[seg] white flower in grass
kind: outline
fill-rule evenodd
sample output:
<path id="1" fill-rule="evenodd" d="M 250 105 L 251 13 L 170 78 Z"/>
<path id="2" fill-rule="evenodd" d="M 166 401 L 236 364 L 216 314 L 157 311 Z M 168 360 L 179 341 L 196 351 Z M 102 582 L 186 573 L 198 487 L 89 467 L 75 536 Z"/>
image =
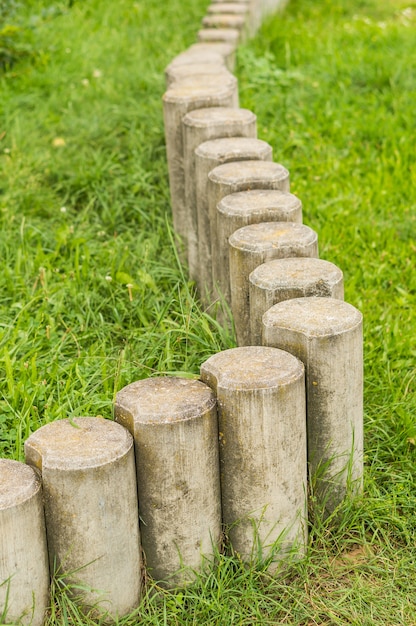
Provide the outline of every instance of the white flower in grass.
<path id="1" fill-rule="evenodd" d="M 105 278 L 105 279 L 107 282 L 111 282 L 113 280 L 111 276 L 110 275 L 106 275 Z"/>

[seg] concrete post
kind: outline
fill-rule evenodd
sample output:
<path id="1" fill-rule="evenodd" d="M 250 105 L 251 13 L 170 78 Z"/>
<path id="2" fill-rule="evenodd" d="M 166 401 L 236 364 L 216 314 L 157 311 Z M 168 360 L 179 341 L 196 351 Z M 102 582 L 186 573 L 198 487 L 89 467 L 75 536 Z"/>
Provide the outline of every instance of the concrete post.
<path id="1" fill-rule="evenodd" d="M 183 153 L 182 120 L 185 114 L 193 109 L 224 106 L 229 107 L 238 107 L 238 89 L 237 80 L 232 76 L 226 80 L 222 77 L 208 76 L 190 77 L 171 88 L 163 95 L 164 118 L 166 143 L 173 221 L 175 230 L 186 246 L 188 227 L 185 205 L 184 170 Z"/>
<path id="2" fill-rule="evenodd" d="M 349 304 L 337 299 L 311 297 L 289 300 L 276 304 L 263 315 L 263 343 L 287 350 L 302 360 L 306 371 L 308 441 L 308 458 L 311 477 L 318 503 L 329 512 L 333 511 L 347 493 L 355 493 L 361 490 L 363 471 L 363 367 L 362 344 L 362 314 Z"/>
<path id="3" fill-rule="evenodd" d="M 213 56 L 219 57 L 219 61 L 210 62 L 208 61 L 182 64 L 177 64 L 166 68 L 165 72 L 167 89 L 173 87 L 175 83 L 179 83 L 192 76 L 209 75 L 222 76 L 226 79 L 232 75 L 226 67 L 222 58 L 214 54 Z"/>
<path id="4" fill-rule="evenodd" d="M 211 4 L 206 11 L 209 13 L 229 12 L 227 13 L 240 12 L 245 7 L 248 14 L 248 23 L 250 35 L 253 35 L 261 23 L 262 10 L 261 3 L 256 0 L 229 0 L 225 3 L 224 0 L 211 0 Z"/>
<path id="5" fill-rule="evenodd" d="M 209 15 L 222 14 L 230 14 L 241 15 L 246 16 L 249 11 L 250 6 L 248 2 L 215 2 L 210 4 L 207 8 L 207 12 Z"/>
<path id="6" fill-rule="evenodd" d="M 302 223 L 302 203 L 294 194 L 277 190 L 249 190 L 231 194 L 223 197 L 217 205 L 216 218 L 213 231 L 215 235 L 212 240 L 213 276 L 214 284 L 217 284 L 226 301 L 231 304 L 229 253 L 229 238 L 237 229 L 250 224 L 264 222 L 287 222 Z M 261 342 L 254 345 L 261 345 Z"/>
<path id="7" fill-rule="evenodd" d="M 289 552 L 296 548 L 298 554 L 302 555 L 305 549 L 307 508 L 306 483 L 306 430 L 304 369 L 300 361 L 286 352 L 262 347 L 247 347 L 227 350 L 209 358 L 201 367 L 201 379 L 212 388 L 217 396 L 219 416 L 221 483 L 223 516 L 233 548 L 245 561 L 270 560 L 270 570 L 275 569 L 275 561 L 287 557 Z"/>
<path id="8" fill-rule="evenodd" d="M 250 345 L 251 339 L 250 325 L 249 284 L 249 275 L 259 265 L 277 258 L 292 257 L 318 257 L 318 241 L 317 234 L 307 226 L 288 222 L 264 222 L 240 228 L 229 239 L 231 303 L 238 345 Z"/>
<path id="9" fill-rule="evenodd" d="M 25 443 L 26 461 L 42 473 L 49 556 L 51 568 L 56 565 L 60 574 L 64 575 L 69 586 L 81 582 L 85 589 L 81 592 L 77 586 L 73 586 L 73 592 L 81 605 L 87 608 L 94 607 L 115 619 L 129 613 L 138 606 L 140 597 L 141 566 L 139 528 L 133 440 L 129 433 L 118 424 L 101 418 L 85 417 L 71 420 L 65 419 L 49 423 L 32 434 Z"/>
<path id="10" fill-rule="evenodd" d="M 344 296 L 343 273 L 337 266 L 325 260 L 314 258 L 284 258 L 270 261 L 255 268 L 249 277 L 249 289 L 251 345 L 262 345 L 262 318 L 264 313 L 274 305 L 282 301 L 303 297 L 317 296 L 322 297 L 331 297 L 343 300 Z"/>
<path id="11" fill-rule="evenodd" d="M 219 476 L 218 443 L 218 428 L 215 396 L 209 388 L 199 381 L 170 377 L 160 377 L 138 381 L 127 386 L 117 394 L 115 406 L 115 417 L 117 421 L 127 427 L 134 437 L 137 461 L 137 475 L 142 541 L 148 567 L 153 578 L 169 586 L 184 585 L 194 579 L 194 572 L 201 569 L 203 558 L 213 554 L 213 545 L 218 545 L 221 534 L 221 502 Z"/>
<path id="12" fill-rule="evenodd" d="M 189 216 L 188 247 L 188 258 L 190 277 L 200 285 L 199 276 L 198 228 L 196 183 L 195 150 L 201 143 L 211 139 L 223 137 L 248 137 L 255 138 L 257 134 L 256 117 L 252 112 L 245 109 L 218 107 L 209 107 L 211 108 L 193 110 L 183 117 L 183 124 L 184 165 L 185 183 L 185 197 L 186 211 Z"/>
<path id="13" fill-rule="evenodd" d="M 197 37 L 199 43 L 211 43 L 218 42 L 227 43 L 237 47 L 240 41 L 241 34 L 239 30 L 232 28 L 205 28 L 198 31 Z"/>
<path id="14" fill-rule="evenodd" d="M 165 81 L 168 88 L 174 81 L 174 75 L 178 68 L 203 64 L 212 64 L 219 65 L 226 68 L 224 58 L 220 53 L 213 51 L 196 51 L 193 53 L 187 51 L 182 53 L 173 59 L 165 69 Z"/>
<path id="15" fill-rule="evenodd" d="M 222 164 L 232 162 L 234 170 L 239 166 L 235 162 L 246 161 L 252 163 L 258 160 L 263 161 L 272 161 L 272 148 L 266 142 L 256 139 L 242 138 L 216 139 L 202 143 L 195 149 L 195 187 L 197 211 L 198 235 L 198 269 L 200 292 L 203 300 L 211 301 L 215 293 L 213 289 L 213 275 L 212 238 L 215 232 L 215 226 L 211 223 L 215 218 L 214 208 L 210 211 L 208 191 L 208 176 L 211 171 Z"/>
<path id="16" fill-rule="evenodd" d="M 207 53 L 211 54 L 215 52 L 221 55 L 227 68 L 232 72 L 235 70 L 235 61 L 236 43 L 218 42 L 207 42 L 200 42 L 192 44 L 187 50 L 182 53 L 182 55 L 200 53 Z"/>
<path id="17" fill-rule="evenodd" d="M 207 193 L 208 197 L 208 216 L 210 228 L 210 245 L 212 249 L 212 241 L 217 238 L 216 224 L 217 218 L 217 206 L 221 199 L 227 195 L 237 192 L 256 189 L 289 191 L 289 171 L 278 163 L 259 161 L 243 161 L 238 163 L 225 163 L 214 168 L 208 175 Z M 219 287 L 213 284 L 210 294 L 217 294 Z M 214 266 L 212 261 L 210 267 Z"/>
<path id="18" fill-rule="evenodd" d="M 243 15 L 234 14 L 217 13 L 213 14 L 209 14 L 202 19 L 202 24 L 204 29 L 232 29 L 238 31 L 240 35 L 239 41 L 242 42 L 246 36 L 246 17 Z"/>
<path id="19" fill-rule="evenodd" d="M 4 624 L 18 623 L 23 625 L 40 626 L 44 623 L 45 612 L 49 605 L 49 577 L 48 558 L 41 487 L 41 481 L 32 468 L 13 460 L 0 459 L 0 615 Z"/>

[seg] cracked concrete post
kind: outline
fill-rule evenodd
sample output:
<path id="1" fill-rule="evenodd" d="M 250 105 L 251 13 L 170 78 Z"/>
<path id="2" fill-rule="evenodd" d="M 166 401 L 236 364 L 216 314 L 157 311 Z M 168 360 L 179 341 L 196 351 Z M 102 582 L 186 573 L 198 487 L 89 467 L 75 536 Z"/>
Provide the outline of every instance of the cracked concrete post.
<path id="1" fill-rule="evenodd" d="M 88 608 L 95 606 L 103 615 L 107 613 L 115 619 L 129 613 L 138 606 L 140 598 L 141 576 L 141 564 L 137 498 L 133 440 L 129 433 L 113 421 L 92 417 L 83 417 L 70 420 L 65 419 L 49 423 L 32 434 L 25 443 L 26 462 L 39 470 L 42 476 L 49 557 L 51 569 L 55 567 L 69 585 L 80 582 L 87 589 L 80 591 L 75 585 L 71 590 L 82 606 Z"/>
<path id="2" fill-rule="evenodd" d="M 217 283 L 227 302 L 231 303 L 229 252 L 229 238 L 237 229 L 250 224 L 264 222 L 287 222 L 302 223 L 302 203 L 296 196 L 290 193 L 277 190 L 250 190 L 235 193 L 225 196 L 220 201 L 217 206 L 215 230 L 215 237 L 212 241 L 213 275 L 214 283 Z"/>
<path id="3" fill-rule="evenodd" d="M 249 290 L 249 276 L 256 267 L 268 261 L 279 258 L 290 257 L 318 257 L 318 238 L 316 232 L 304 225 L 288 222 L 263 222 L 242 227 L 231 235 L 229 243 L 231 304 L 238 345 L 251 345 Z"/>
<path id="4" fill-rule="evenodd" d="M 222 504 L 223 516 L 233 548 L 247 562 L 270 560 L 270 570 L 275 569 L 277 562 L 295 550 L 298 556 L 304 553 L 307 535 L 306 449 L 306 419 L 304 377 L 304 368 L 300 361 L 286 352 L 265 347 L 245 347 L 227 350 L 211 357 L 201 366 L 201 380 L 212 387 L 218 399 Z"/>
<path id="5" fill-rule="evenodd" d="M 203 301 L 210 302 L 217 296 L 214 287 L 215 270 L 213 253 L 215 240 L 211 239 L 215 232 L 211 220 L 215 218 L 215 214 L 211 214 L 208 182 L 209 173 L 219 165 L 232 162 L 234 169 L 239 166 L 234 163 L 244 161 L 272 161 L 272 147 L 267 143 L 258 139 L 242 138 L 215 139 L 201 144 L 195 149 L 195 187 L 197 210 L 198 236 L 198 271 L 201 288 L 200 293 Z"/>
<path id="6" fill-rule="evenodd" d="M 250 111 L 244 109 L 221 107 L 212 107 L 203 109 L 196 109 L 186 114 L 183 119 L 184 170 L 185 176 L 185 196 L 186 210 L 189 216 L 188 251 L 188 258 L 189 270 L 191 279 L 197 281 L 199 288 L 201 284 L 200 277 L 199 248 L 197 207 L 196 172 L 196 162 L 195 149 L 204 142 L 215 138 L 228 137 L 247 137 L 256 138 L 257 133 L 256 116 Z"/>
<path id="7" fill-rule="evenodd" d="M 329 512 L 333 511 L 347 493 L 356 493 L 361 490 L 363 471 L 363 359 L 362 314 L 350 304 L 334 298 L 307 297 L 284 301 L 273 306 L 263 316 L 263 342 L 267 345 L 287 350 L 303 361 L 306 371 L 308 442 L 308 458 L 313 490 L 320 507 Z"/>
<path id="8" fill-rule="evenodd" d="M 285 300 L 312 296 L 331 297 L 343 300 L 344 294 L 343 273 L 337 266 L 325 260 L 314 258 L 284 258 L 270 261 L 259 266 L 249 275 L 249 293 L 250 313 L 251 345 L 262 345 L 262 315 L 275 304 Z"/>
<path id="9" fill-rule="evenodd" d="M 238 87 L 236 77 L 231 76 L 225 81 L 223 77 L 207 76 L 191 77 L 176 84 L 164 94 L 163 99 L 165 132 L 171 200 L 174 229 L 181 239 L 186 249 L 187 243 L 188 223 L 185 208 L 185 184 L 184 177 L 182 120 L 185 114 L 194 109 L 223 106 L 228 107 L 238 107 Z"/>
<path id="10" fill-rule="evenodd" d="M 221 535 L 221 504 L 218 451 L 218 432 L 216 399 L 210 388 L 199 381 L 174 377 L 157 377 L 135 382 L 125 387 L 116 396 L 115 419 L 127 428 L 134 435 L 137 463 L 137 477 L 142 543 L 147 565 L 153 578 L 170 586 L 184 585 L 193 580 L 196 572 L 203 566 L 204 558 L 212 555 L 214 546 L 218 546 Z"/>
<path id="11" fill-rule="evenodd" d="M 5 624 L 18 623 L 27 626 L 42 626 L 50 602 L 49 589 L 49 569 L 41 485 L 40 479 L 33 469 L 22 463 L 12 460 L 0 459 L 0 616 Z"/>

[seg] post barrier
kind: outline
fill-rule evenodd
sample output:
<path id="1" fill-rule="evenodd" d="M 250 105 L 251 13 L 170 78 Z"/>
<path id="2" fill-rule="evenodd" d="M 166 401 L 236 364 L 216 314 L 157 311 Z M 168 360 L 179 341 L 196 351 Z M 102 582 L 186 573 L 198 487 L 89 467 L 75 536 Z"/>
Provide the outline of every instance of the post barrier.
<path id="1" fill-rule="evenodd" d="M 226 68 L 226 64 L 223 55 L 214 51 L 205 51 L 200 52 L 196 51 L 193 53 L 183 53 L 179 55 L 166 66 L 164 74 L 165 74 L 165 81 L 167 89 L 173 84 L 175 77 L 175 73 L 181 68 L 203 64 L 213 64 Z M 193 67 L 188 67 L 188 71 L 189 73 L 193 71 Z"/>
<path id="2" fill-rule="evenodd" d="M 199 381 L 173 377 L 158 377 L 134 382 L 117 393 L 114 411 L 116 420 L 127 428 L 134 437 L 137 462 L 137 477 L 142 543 L 147 565 L 153 577 L 167 586 L 183 585 L 194 580 L 196 570 L 200 572 L 204 564 L 204 558 L 213 554 L 213 545 L 218 547 L 221 535 L 221 505 L 218 451 L 218 432 L 216 399 L 210 388 Z"/>
<path id="3" fill-rule="evenodd" d="M 270 569 L 275 570 L 277 560 L 286 557 L 294 549 L 299 556 L 303 554 L 307 537 L 306 454 L 306 435 L 304 369 L 300 361 L 286 352 L 264 347 L 234 348 L 214 355 L 201 366 L 201 380 L 213 388 L 218 399 L 222 504 L 223 516 L 233 548 L 245 561 L 270 560 Z"/>
<path id="4" fill-rule="evenodd" d="M 202 25 L 204 29 L 236 29 L 239 33 L 239 41 L 241 42 L 247 37 L 246 28 L 246 17 L 243 15 L 219 13 L 206 15 L 202 20 Z"/>
<path id="5" fill-rule="evenodd" d="M 141 592 L 141 564 L 137 498 L 133 440 L 128 431 L 112 421 L 93 417 L 82 417 L 71 420 L 65 419 L 49 423 L 30 435 L 25 444 L 26 462 L 39 470 L 42 476 L 47 536 L 50 566 L 63 576 L 81 606 L 88 609 L 95 608 L 98 613 L 107 614 L 116 619 L 130 612 L 138 606 Z"/>
<path id="6" fill-rule="evenodd" d="M 232 77 L 225 81 L 223 77 L 207 76 L 188 78 L 165 92 L 163 99 L 164 117 L 169 178 L 174 228 L 186 246 L 188 228 L 185 210 L 185 199 L 184 176 L 182 122 L 184 115 L 193 109 L 224 106 L 229 107 L 238 107 L 238 88 L 236 79 Z"/>
<path id="7" fill-rule="evenodd" d="M 362 314 L 350 304 L 333 298 L 308 297 L 289 300 L 274 305 L 263 315 L 263 343 L 291 352 L 304 362 L 306 373 L 308 440 L 308 460 L 316 497 L 321 507 L 331 513 L 348 493 L 359 493 L 362 485 L 363 465 L 363 367 L 362 344 Z"/>
<path id="8" fill-rule="evenodd" d="M 325 260 L 311 257 L 297 258 L 293 257 L 272 260 L 256 267 L 249 276 L 249 294 L 251 341 L 251 345 L 262 345 L 262 315 L 275 304 L 285 300 L 312 296 L 331 297 L 343 300 L 344 294 L 343 273 L 337 266 Z"/>
<path id="9" fill-rule="evenodd" d="M 302 203 L 296 196 L 290 193 L 277 190 L 263 190 L 259 189 L 239 192 L 224 196 L 217 205 L 215 231 L 215 236 L 212 242 L 213 274 L 214 284 L 218 284 L 219 288 L 227 302 L 231 303 L 229 251 L 229 237 L 241 227 L 255 223 L 266 222 L 287 222 L 302 223 Z"/>
<path id="10" fill-rule="evenodd" d="M 49 603 L 49 571 L 41 483 L 40 479 L 33 469 L 22 463 L 12 460 L 0 459 L 0 615 L 4 623 L 16 623 L 34 626 L 42 626 Z"/>
<path id="11" fill-rule="evenodd" d="M 210 62 L 190 63 L 173 66 L 166 72 L 167 76 L 167 89 L 173 87 L 176 83 L 180 83 L 192 76 L 210 75 L 220 77 L 221 75 L 225 79 L 233 76 L 226 67 L 221 56 L 219 62 Z"/>
<path id="12" fill-rule="evenodd" d="M 266 142 L 256 139 L 240 138 L 230 138 L 216 139 L 202 143 L 195 149 L 195 184 L 198 230 L 198 252 L 201 294 L 203 301 L 207 299 L 207 294 L 210 299 L 215 298 L 214 281 L 214 270 L 213 243 L 216 236 L 212 221 L 215 215 L 210 207 L 210 201 L 208 185 L 209 173 L 222 164 L 231 163 L 234 170 L 238 167 L 237 162 L 248 161 L 252 163 L 256 161 L 272 162 L 272 149 Z"/>
<path id="13" fill-rule="evenodd" d="M 188 217 L 188 261 L 190 278 L 198 283 L 200 291 L 202 294 L 200 276 L 197 203 L 198 195 L 196 184 L 196 162 L 195 150 L 199 145 L 208 140 L 223 137 L 247 137 L 256 138 L 257 134 L 256 116 L 252 112 L 245 109 L 221 107 L 211 107 L 191 111 L 185 115 L 182 121 L 183 127 L 184 163 L 185 191 L 185 206 Z"/>
<path id="14" fill-rule="evenodd" d="M 223 57 L 225 65 L 230 71 L 234 70 L 235 66 L 236 44 L 223 41 L 209 41 L 205 42 L 198 42 L 190 45 L 187 50 L 182 53 L 184 55 L 188 55 L 208 53 L 211 54 L 214 52 L 219 54 Z M 181 58 L 182 54 L 175 58 L 177 59 Z"/>

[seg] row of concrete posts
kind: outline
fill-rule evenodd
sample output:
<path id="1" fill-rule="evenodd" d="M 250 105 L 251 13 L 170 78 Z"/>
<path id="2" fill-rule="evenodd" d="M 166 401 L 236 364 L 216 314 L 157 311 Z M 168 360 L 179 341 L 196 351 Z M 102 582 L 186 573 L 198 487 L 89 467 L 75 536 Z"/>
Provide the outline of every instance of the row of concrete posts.
<path id="1" fill-rule="evenodd" d="M 217 320 L 228 324 L 226 311 L 231 309 L 239 347 L 213 355 L 202 365 L 199 380 L 174 377 L 157 377 L 134 382 L 117 393 L 113 421 L 95 417 L 66 419 L 47 424 L 31 435 L 25 445 L 26 464 L 0 459 L 0 617 L 2 622 L 41 625 L 50 602 L 50 575 L 60 576 L 82 607 L 117 619 L 140 606 L 144 568 L 167 588 L 191 583 L 223 547 L 224 538 L 248 565 L 264 560 L 272 573 L 283 560 L 304 556 L 307 543 L 309 491 L 322 509 L 332 513 L 346 495 L 361 490 L 363 454 L 362 361 L 362 315 L 343 299 L 342 270 L 318 257 L 317 233 L 302 223 L 302 202 L 290 192 L 289 171 L 273 159 L 271 146 L 257 138 L 255 113 L 238 107 L 238 83 L 232 72 L 237 44 L 260 24 L 263 15 L 282 4 L 275 0 L 239 0 L 225 4 L 212 0 L 196 43 L 175 58 L 166 69 L 167 90 L 163 98 L 168 164 L 174 226 L 181 254 L 207 308 L 218 302 Z"/>

